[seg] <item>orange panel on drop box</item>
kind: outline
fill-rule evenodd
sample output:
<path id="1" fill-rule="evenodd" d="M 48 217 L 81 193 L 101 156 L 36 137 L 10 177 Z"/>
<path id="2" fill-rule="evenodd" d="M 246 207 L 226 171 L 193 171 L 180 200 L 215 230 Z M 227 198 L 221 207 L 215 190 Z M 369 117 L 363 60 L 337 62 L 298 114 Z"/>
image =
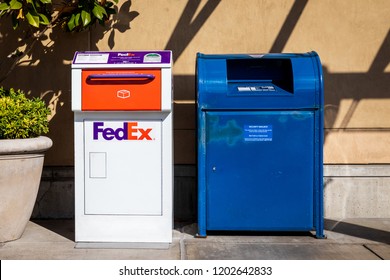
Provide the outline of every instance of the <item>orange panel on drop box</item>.
<path id="1" fill-rule="evenodd" d="M 161 110 L 161 69 L 128 69 L 124 70 L 120 69 L 106 69 L 102 70 L 82 70 L 82 111 L 100 111 L 104 110 L 127 111 L 138 111 Z"/>

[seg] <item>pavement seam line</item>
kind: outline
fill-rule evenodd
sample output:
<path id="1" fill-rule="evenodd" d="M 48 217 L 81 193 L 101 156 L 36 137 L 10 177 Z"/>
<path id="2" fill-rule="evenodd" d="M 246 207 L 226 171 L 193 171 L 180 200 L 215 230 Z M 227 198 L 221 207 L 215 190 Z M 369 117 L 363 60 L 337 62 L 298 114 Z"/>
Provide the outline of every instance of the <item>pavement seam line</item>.
<path id="1" fill-rule="evenodd" d="M 179 242 L 180 248 L 180 260 L 187 260 L 186 253 L 185 243 L 184 238 L 184 234 L 181 229 L 180 234 L 180 238 Z"/>
<path id="2" fill-rule="evenodd" d="M 363 244 L 364 249 L 365 248 L 373 254 L 382 260 L 384 260 L 384 258 L 383 258 L 373 250 L 366 245 L 368 244 Z"/>

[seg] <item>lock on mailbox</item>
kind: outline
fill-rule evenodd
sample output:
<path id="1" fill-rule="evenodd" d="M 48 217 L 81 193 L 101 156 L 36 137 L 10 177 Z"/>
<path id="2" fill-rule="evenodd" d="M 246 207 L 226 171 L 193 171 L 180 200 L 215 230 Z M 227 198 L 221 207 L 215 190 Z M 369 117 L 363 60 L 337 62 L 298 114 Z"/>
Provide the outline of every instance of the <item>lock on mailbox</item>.
<path id="1" fill-rule="evenodd" d="M 75 237 L 78 247 L 112 246 L 112 244 L 127 246 L 132 243 L 141 243 L 149 247 L 166 247 L 172 240 L 172 81 L 171 68 L 172 64 L 171 51 L 140 52 L 128 52 L 77 52 L 74 57 L 72 68 L 72 107 L 75 117 Z"/>

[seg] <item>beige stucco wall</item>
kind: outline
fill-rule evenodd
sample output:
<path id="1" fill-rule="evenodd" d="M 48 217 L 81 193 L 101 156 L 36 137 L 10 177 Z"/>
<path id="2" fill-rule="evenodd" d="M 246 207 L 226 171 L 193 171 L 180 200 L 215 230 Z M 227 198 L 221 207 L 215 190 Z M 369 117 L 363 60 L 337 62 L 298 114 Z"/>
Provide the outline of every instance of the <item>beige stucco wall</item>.
<path id="1" fill-rule="evenodd" d="M 126 1 L 122 0 L 119 5 L 120 9 L 112 24 L 112 28 L 103 28 L 99 26 L 81 34 L 49 34 L 44 47 L 38 46 L 30 59 L 19 66 L 4 84 L 25 89 L 34 95 L 45 94 L 44 99 L 49 103 L 56 114 L 52 118 L 50 135 L 54 141 L 54 148 L 48 153 L 46 165 L 73 165 L 73 115 L 70 108 L 70 62 L 75 50 L 113 50 L 170 49 L 174 52 L 175 144 L 175 164 L 194 164 L 196 160 L 195 115 L 195 58 L 197 52 L 212 53 L 253 53 L 318 51 L 324 67 L 325 99 L 325 134 L 324 163 L 390 163 L 390 55 L 390 2 L 386 0 L 318 0 L 248 0 L 244 1 L 228 0 L 217 1 L 175 0 L 138 0 Z M 10 38 L 2 23 L 0 41 L 0 56 L 4 56 L 12 47 L 8 42 Z"/>

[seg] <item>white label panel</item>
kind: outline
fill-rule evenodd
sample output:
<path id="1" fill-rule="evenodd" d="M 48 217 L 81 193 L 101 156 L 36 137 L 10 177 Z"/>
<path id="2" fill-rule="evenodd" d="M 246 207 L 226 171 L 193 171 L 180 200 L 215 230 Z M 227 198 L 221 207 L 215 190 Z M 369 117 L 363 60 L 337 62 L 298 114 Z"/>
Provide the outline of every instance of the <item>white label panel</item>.
<path id="1" fill-rule="evenodd" d="M 107 63 L 109 58 L 109 54 L 107 53 L 93 53 L 95 54 L 90 53 L 86 54 L 87 53 L 78 53 L 74 62 L 75 64 L 90 63 L 94 63 L 98 64 L 103 63 Z"/>
<path id="2" fill-rule="evenodd" d="M 106 174 L 107 166 L 106 157 L 107 159 L 106 153 L 101 152 L 97 153 L 96 152 L 92 152 L 90 153 L 89 154 L 89 163 L 90 161 L 89 176 L 91 178 L 106 178 Z"/>

